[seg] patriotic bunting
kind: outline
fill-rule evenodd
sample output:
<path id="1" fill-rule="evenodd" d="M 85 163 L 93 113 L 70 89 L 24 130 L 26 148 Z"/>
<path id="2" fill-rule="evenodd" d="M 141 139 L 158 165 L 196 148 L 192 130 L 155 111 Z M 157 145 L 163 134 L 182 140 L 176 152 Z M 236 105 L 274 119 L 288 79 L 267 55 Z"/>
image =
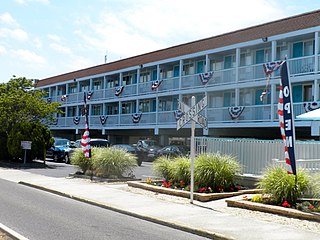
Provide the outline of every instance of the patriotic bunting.
<path id="1" fill-rule="evenodd" d="M 103 126 L 106 122 L 108 117 L 109 116 L 100 116 L 100 121 Z"/>
<path id="2" fill-rule="evenodd" d="M 91 100 L 91 96 L 93 95 L 93 91 L 89 91 L 87 94 L 87 100 Z"/>
<path id="3" fill-rule="evenodd" d="M 206 85 L 213 77 L 214 72 L 212 71 L 205 73 L 201 73 L 199 74 L 200 80 L 204 86 L 205 85 Z"/>
<path id="4" fill-rule="evenodd" d="M 152 84 L 151 89 L 154 90 L 155 90 L 160 87 L 161 84 L 163 80 L 156 80 L 152 82 Z"/>
<path id="5" fill-rule="evenodd" d="M 234 107 L 229 107 L 228 110 L 230 116 L 232 120 L 238 119 L 242 113 L 245 108 L 245 106 L 232 106 Z"/>
<path id="6" fill-rule="evenodd" d="M 304 107 L 306 113 L 307 112 L 320 108 L 320 102 L 307 102 L 309 103 L 304 103 Z"/>
<path id="7" fill-rule="evenodd" d="M 177 110 L 175 111 L 174 112 L 174 116 L 176 121 L 178 121 L 184 114 L 181 110 Z"/>
<path id="8" fill-rule="evenodd" d="M 61 101 L 66 101 L 68 97 L 67 95 L 62 95 L 61 97 Z"/>
<path id="9" fill-rule="evenodd" d="M 132 122 L 135 123 L 139 123 L 142 115 L 142 113 L 134 113 L 136 114 L 132 114 Z"/>
<path id="10" fill-rule="evenodd" d="M 73 118 L 73 121 L 75 125 L 78 125 L 80 122 L 80 117 L 77 116 Z"/>
<path id="11" fill-rule="evenodd" d="M 115 90 L 115 96 L 120 96 L 122 93 L 124 89 L 124 86 L 118 86 L 120 87 L 116 87 Z"/>
<path id="12" fill-rule="evenodd" d="M 295 133 L 293 113 L 291 87 L 290 80 L 288 72 L 287 63 L 285 60 L 281 67 L 280 74 L 281 79 L 280 86 L 279 98 L 278 107 L 278 113 L 279 117 L 280 127 L 282 138 L 284 142 L 285 148 L 284 152 L 287 170 L 288 173 L 296 175 L 295 149 Z"/>
<path id="13" fill-rule="evenodd" d="M 270 88 L 269 83 L 271 78 L 271 74 L 280 68 L 280 67 L 283 62 L 284 61 L 278 61 L 274 62 L 264 63 L 263 66 L 264 71 L 267 77 L 267 81 L 266 86 L 264 90 L 260 96 L 260 101 L 263 101 L 263 98 L 268 94 L 270 94 Z"/>

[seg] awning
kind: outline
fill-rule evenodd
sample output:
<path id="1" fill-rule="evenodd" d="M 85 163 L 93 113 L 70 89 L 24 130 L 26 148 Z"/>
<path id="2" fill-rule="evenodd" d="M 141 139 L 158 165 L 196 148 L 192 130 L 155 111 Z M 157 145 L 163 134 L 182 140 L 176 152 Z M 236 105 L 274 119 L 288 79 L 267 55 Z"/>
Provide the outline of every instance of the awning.
<path id="1" fill-rule="evenodd" d="M 320 120 L 320 107 L 319 109 L 313 110 L 303 114 L 297 116 L 296 118 L 300 120 Z"/>

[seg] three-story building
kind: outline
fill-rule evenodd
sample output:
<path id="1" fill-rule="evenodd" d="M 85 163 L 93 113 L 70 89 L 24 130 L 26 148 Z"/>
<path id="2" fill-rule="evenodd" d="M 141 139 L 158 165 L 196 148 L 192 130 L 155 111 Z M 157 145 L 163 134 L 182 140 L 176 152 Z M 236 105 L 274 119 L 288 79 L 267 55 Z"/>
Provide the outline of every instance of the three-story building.
<path id="1" fill-rule="evenodd" d="M 196 135 L 205 135 L 219 137 L 250 137 L 268 139 L 281 138 L 277 112 L 280 80 L 279 71 L 275 71 L 268 81 L 263 65 L 267 63 L 287 59 L 291 78 L 295 116 L 320 106 L 319 95 L 320 71 L 320 10 L 307 13 L 192 42 L 68 73 L 40 80 L 36 87 L 47 91 L 47 100 L 60 102 L 64 114 L 57 115 L 57 124 L 50 127 L 54 134 L 74 139 L 80 138 L 84 125 L 84 119 L 81 115 L 84 104 L 83 98 L 84 92 L 89 93 L 89 123 L 92 136 L 108 137 L 112 143 L 119 142 L 133 143 L 142 137 L 159 138 L 162 144 L 168 144 L 170 140 L 179 138 L 184 139 L 190 136 L 190 125 L 186 125 L 183 129 L 176 131 L 176 120 L 181 113 L 177 111 L 179 100 L 190 105 L 191 96 L 195 96 L 197 102 L 207 95 L 208 105 L 201 113 L 208 118 L 208 129 L 197 128 Z M 320 135 L 318 122 L 295 120 L 297 139 L 314 138 Z"/>

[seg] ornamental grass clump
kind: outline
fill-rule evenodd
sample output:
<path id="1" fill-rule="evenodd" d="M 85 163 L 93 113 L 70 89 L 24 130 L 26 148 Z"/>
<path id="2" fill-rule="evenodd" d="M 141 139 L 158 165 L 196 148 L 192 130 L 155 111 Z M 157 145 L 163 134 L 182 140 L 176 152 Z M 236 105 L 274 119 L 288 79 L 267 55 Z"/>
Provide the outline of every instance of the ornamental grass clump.
<path id="1" fill-rule="evenodd" d="M 128 173 L 132 175 L 133 168 L 137 166 L 137 157 L 123 149 L 110 147 L 108 148 L 93 148 L 94 155 L 92 158 L 93 163 L 93 167 L 96 176 L 112 178 L 117 178 L 122 177 L 124 173 Z"/>
<path id="2" fill-rule="evenodd" d="M 173 179 L 174 178 L 173 173 L 174 172 L 173 167 L 173 161 L 166 157 L 160 157 L 156 159 L 153 164 L 153 172 L 158 176 L 163 178 L 168 181 Z"/>
<path id="3" fill-rule="evenodd" d="M 297 183 L 295 179 L 295 175 L 291 174 L 288 174 L 286 168 L 282 166 L 273 166 L 268 168 L 265 172 L 263 177 L 258 183 L 258 187 L 263 189 L 266 194 L 271 194 L 276 204 L 280 205 L 286 202 L 291 205 L 296 205 L 298 198 L 302 197 L 302 196 L 312 188 L 310 177 L 304 170 L 300 169 L 297 170 Z"/>
<path id="4" fill-rule="evenodd" d="M 190 159 L 186 157 L 176 157 L 172 162 L 173 166 L 172 167 L 172 173 L 173 177 L 172 181 L 178 185 L 178 186 L 183 185 L 187 185 L 190 183 L 191 171 L 190 169 L 191 167 Z"/>
<path id="5" fill-rule="evenodd" d="M 235 187 L 234 178 L 236 174 L 240 173 L 241 169 L 240 163 L 233 156 L 229 155 L 223 155 L 219 153 L 214 153 L 212 154 L 203 154 L 198 156 L 195 161 L 195 182 L 199 189 L 204 187 L 212 189 L 212 191 L 217 192 L 234 191 Z"/>
<path id="6" fill-rule="evenodd" d="M 92 160 L 88 158 L 85 158 L 83 151 L 81 148 L 77 148 L 79 149 L 75 149 L 72 153 L 70 157 L 70 160 L 71 164 L 79 166 L 84 175 L 88 170 L 92 170 Z M 94 157 L 94 152 L 92 149 L 92 157 Z"/>

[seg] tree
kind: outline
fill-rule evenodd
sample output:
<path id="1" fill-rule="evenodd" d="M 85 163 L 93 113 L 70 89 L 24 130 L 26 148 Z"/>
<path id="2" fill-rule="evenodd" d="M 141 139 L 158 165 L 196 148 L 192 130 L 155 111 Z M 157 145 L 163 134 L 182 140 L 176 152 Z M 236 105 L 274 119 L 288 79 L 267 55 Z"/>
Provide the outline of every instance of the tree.
<path id="1" fill-rule="evenodd" d="M 36 158 L 45 160 L 46 156 L 45 154 L 47 149 L 53 145 L 54 140 L 50 131 L 48 127 L 39 123 L 25 122 L 23 123 L 19 123 L 15 125 L 9 133 L 7 143 L 8 151 L 11 156 L 15 158 L 23 158 L 25 152 L 21 148 L 21 141 L 32 141 L 31 150 L 27 152 L 29 160 Z"/>
<path id="2" fill-rule="evenodd" d="M 8 159 L 7 138 L 10 132 L 16 124 L 23 123 L 36 123 L 46 125 L 51 124 L 55 122 L 55 113 L 62 113 L 58 108 L 61 104 L 54 102 L 49 104 L 44 98 L 47 94 L 41 90 L 35 88 L 35 82 L 31 79 L 27 79 L 24 77 L 16 78 L 15 76 L 7 83 L 0 83 L 0 125 L 1 127 L 0 132 L 1 136 L 0 143 L 0 159 Z"/>
<path id="3" fill-rule="evenodd" d="M 61 105 L 58 103 L 48 103 L 43 97 L 47 94 L 42 91 L 34 88 L 35 85 L 32 79 L 27 79 L 24 77 L 19 78 L 12 78 L 8 83 L 4 83 L 0 84 L 0 126 L 3 128 L 0 130 L 8 135 L 13 126 L 18 123 L 25 122 L 36 122 L 46 124 L 51 124 L 55 121 L 54 114 L 61 111 L 57 108 Z"/>

